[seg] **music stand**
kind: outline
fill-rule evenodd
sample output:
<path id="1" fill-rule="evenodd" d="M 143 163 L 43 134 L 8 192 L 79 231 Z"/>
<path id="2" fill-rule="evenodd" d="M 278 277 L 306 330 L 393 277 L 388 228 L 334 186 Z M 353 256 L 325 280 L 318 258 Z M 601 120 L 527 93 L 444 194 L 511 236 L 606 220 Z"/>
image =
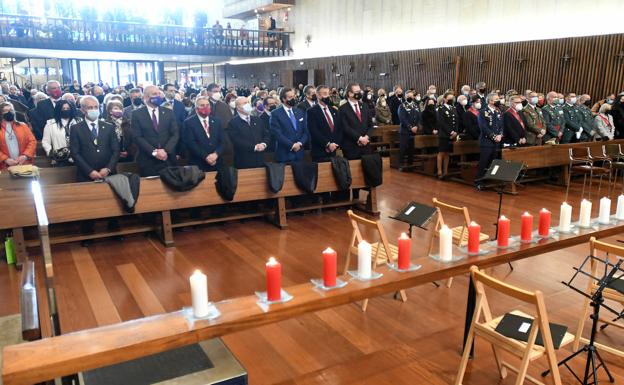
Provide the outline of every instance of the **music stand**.
<path id="1" fill-rule="evenodd" d="M 421 204 L 412 201 L 403 208 L 396 214 L 390 218 L 409 224 L 408 234 L 411 239 L 412 235 L 412 228 L 415 226 L 427 231 L 426 227 L 438 210 L 434 207 Z"/>

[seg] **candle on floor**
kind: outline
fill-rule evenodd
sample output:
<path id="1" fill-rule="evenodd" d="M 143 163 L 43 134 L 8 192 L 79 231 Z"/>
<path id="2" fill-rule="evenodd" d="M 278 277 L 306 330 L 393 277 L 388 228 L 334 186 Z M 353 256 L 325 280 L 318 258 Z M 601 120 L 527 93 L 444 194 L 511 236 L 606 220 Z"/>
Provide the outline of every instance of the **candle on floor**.
<path id="1" fill-rule="evenodd" d="M 532 237 L 533 221 L 533 216 L 529 213 L 525 211 L 521 217 L 521 240 L 524 241 L 531 241 Z"/>
<path id="2" fill-rule="evenodd" d="M 268 262 L 266 264 L 266 276 L 267 298 L 268 301 L 277 301 L 281 300 L 281 265 L 274 257 L 270 257 Z"/>
<path id="3" fill-rule="evenodd" d="M 479 254 L 480 234 L 481 227 L 476 222 L 472 221 L 468 227 L 468 254 Z"/>
<path id="4" fill-rule="evenodd" d="M 371 278 L 372 258 L 372 249 L 370 244 L 365 241 L 361 241 L 358 245 L 358 277 L 362 279 L 367 279 Z"/>
<path id="5" fill-rule="evenodd" d="M 439 232 L 439 248 L 440 260 L 446 262 L 450 262 L 452 259 L 452 246 L 453 234 L 452 230 L 447 227 L 449 226 L 443 225 Z"/>
<path id="6" fill-rule="evenodd" d="M 190 276 L 190 280 L 192 300 L 192 305 L 193 313 L 194 317 L 199 318 L 207 316 L 209 312 L 208 305 L 208 297 L 207 276 L 199 271 L 200 270 L 195 270 L 193 274 Z"/>
<path id="7" fill-rule="evenodd" d="M 584 198 L 581 202 L 579 216 L 579 226 L 584 227 L 589 227 L 590 225 L 591 216 L 592 204 L 591 202 L 585 199 Z"/>
<path id="8" fill-rule="evenodd" d="M 510 231 L 510 220 L 503 215 L 499 218 L 498 225 L 497 243 L 499 247 L 506 247 L 508 246 Z"/>
<path id="9" fill-rule="evenodd" d="M 542 208 L 540 211 L 539 224 L 538 228 L 539 227 L 538 231 L 539 235 L 543 237 L 547 237 L 549 234 L 550 225 L 551 219 L 551 212 L 545 208 Z"/>
<path id="10" fill-rule="evenodd" d="M 620 220 L 624 220 L 624 194 L 623 194 L 618 197 L 616 212 L 616 219 Z"/>
<path id="11" fill-rule="evenodd" d="M 599 212 L 599 223 L 602 224 L 609 224 L 610 220 L 610 218 L 611 200 L 607 197 L 603 197 L 600 201 Z"/>
<path id="12" fill-rule="evenodd" d="M 411 244 L 411 240 L 406 233 L 402 233 L 398 239 L 398 268 L 404 270 L 409 269 L 410 264 Z"/>
<path id="13" fill-rule="evenodd" d="M 337 253 L 332 248 L 328 247 L 327 249 L 322 252 L 323 258 L 323 283 L 325 287 L 332 287 L 336 286 L 337 264 Z"/>
<path id="14" fill-rule="evenodd" d="M 572 213 L 572 209 L 571 205 L 567 204 L 567 202 L 563 202 L 560 208 L 560 210 L 559 231 L 567 232 L 570 231 Z"/>

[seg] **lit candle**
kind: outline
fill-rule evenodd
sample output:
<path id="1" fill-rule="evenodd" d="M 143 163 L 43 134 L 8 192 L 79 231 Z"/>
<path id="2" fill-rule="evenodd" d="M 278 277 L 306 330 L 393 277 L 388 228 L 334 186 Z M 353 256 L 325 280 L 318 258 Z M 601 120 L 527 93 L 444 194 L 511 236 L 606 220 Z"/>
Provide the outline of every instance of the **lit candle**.
<path id="1" fill-rule="evenodd" d="M 450 262 L 452 259 L 452 234 L 453 236 L 452 230 L 447 227 L 449 226 L 443 225 L 439 232 L 439 246 L 440 260 L 446 262 Z"/>
<path id="2" fill-rule="evenodd" d="M 610 220 L 610 215 L 611 201 L 608 197 L 604 197 L 600 199 L 599 214 L 599 223 L 604 224 L 609 224 Z"/>
<path id="3" fill-rule="evenodd" d="M 267 298 L 268 301 L 277 301 L 281 300 L 281 265 L 274 257 L 270 257 L 268 262 L 266 264 L 266 276 Z"/>
<path id="4" fill-rule="evenodd" d="M 328 247 L 327 249 L 322 252 L 323 258 L 323 279 L 325 287 L 332 287 L 336 286 L 337 264 L 337 253 L 332 248 Z"/>
<path id="5" fill-rule="evenodd" d="M 538 231 L 539 235 L 543 237 L 547 237 L 549 234 L 550 225 L 551 219 L 551 212 L 543 207 L 540 212 Z"/>
<path id="6" fill-rule="evenodd" d="M 616 212 L 616 219 L 620 220 L 624 220 L 624 194 L 623 194 L 618 197 Z"/>
<path id="7" fill-rule="evenodd" d="M 480 234 L 481 227 L 476 222 L 472 221 L 468 227 L 468 254 L 479 254 Z"/>
<path id="8" fill-rule="evenodd" d="M 521 240 L 524 241 L 531 241 L 532 237 L 533 220 L 533 216 L 529 213 L 525 211 L 521 217 Z"/>
<path id="9" fill-rule="evenodd" d="M 372 249 L 370 244 L 365 241 L 361 241 L 358 245 L 358 277 L 363 279 L 367 279 L 371 278 L 372 260 Z"/>
<path id="10" fill-rule="evenodd" d="M 199 271 L 200 270 L 195 270 L 193 274 L 190 277 L 191 292 L 192 298 L 192 303 L 193 313 L 196 318 L 201 318 L 207 316 L 209 312 L 208 305 L 208 299 L 207 276 Z"/>
<path id="11" fill-rule="evenodd" d="M 572 214 L 572 209 L 571 205 L 567 204 L 567 202 L 563 202 L 560 208 L 559 231 L 567 232 L 570 231 L 571 220 Z"/>
<path id="12" fill-rule="evenodd" d="M 590 227 L 591 211 L 592 207 L 592 203 L 589 201 L 585 199 L 584 198 L 581 202 L 579 217 L 579 226 L 584 227 Z"/>
<path id="13" fill-rule="evenodd" d="M 499 247 L 507 247 L 509 239 L 510 231 L 510 220 L 503 215 L 499 218 L 498 225 L 498 230 L 497 243 Z"/>
<path id="14" fill-rule="evenodd" d="M 404 270 L 409 269 L 410 264 L 411 244 L 411 240 L 406 233 L 402 233 L 398 239 L 398 268 Z"/>

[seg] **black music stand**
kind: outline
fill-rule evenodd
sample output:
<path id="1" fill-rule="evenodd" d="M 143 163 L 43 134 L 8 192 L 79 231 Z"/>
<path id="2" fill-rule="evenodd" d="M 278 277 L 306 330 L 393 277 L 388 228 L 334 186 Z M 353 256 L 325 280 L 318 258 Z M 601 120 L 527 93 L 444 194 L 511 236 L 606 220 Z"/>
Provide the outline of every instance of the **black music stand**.
<path id="1" fill-rule="evenodd" d="M 421 204 L 412 201 L 403 208 L 396 214 L 390 218 L 409 224 L 408 234 L 411 239 L 412 235 L 412 228 L 415 226 L 427 231 L 426 227 L 438 210 L 434 207 Z"/>

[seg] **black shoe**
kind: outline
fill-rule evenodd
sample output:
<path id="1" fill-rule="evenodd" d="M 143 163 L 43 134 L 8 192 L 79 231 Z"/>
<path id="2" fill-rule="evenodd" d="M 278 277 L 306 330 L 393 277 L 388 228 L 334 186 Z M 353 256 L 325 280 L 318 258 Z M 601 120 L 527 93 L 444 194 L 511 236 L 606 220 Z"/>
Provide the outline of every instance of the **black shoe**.
<path id="1" fill-rule="evenodd" d="M 81 245 L 82 247 L 86 247 L 90 246 L 93 242 L 93 241 L 89 239 L 87 240 L 83 240 L 81 241 Z"/>

